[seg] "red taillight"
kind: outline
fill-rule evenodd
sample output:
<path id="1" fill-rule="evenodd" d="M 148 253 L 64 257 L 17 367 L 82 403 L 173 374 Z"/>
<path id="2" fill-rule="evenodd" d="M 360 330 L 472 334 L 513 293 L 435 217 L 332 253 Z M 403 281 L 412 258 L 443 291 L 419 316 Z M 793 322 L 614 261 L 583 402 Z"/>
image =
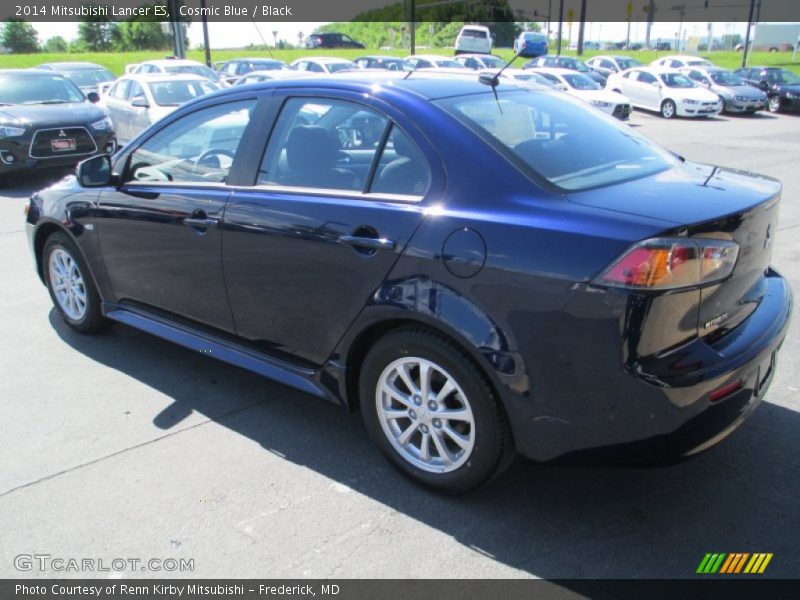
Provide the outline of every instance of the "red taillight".
<path id="1" fill-rule="evenodd" d="M 725 398 L 740 390 L 742 387 L 742 383 L 738 380 L 712 391 L 709 395 L 710 402 L 716 402 Z"/>
<path id="2" fill-rule="evenodd" d="M 730 275 L 738 257 L 738 244 L 731 241 L 708 239 L 676 238 L 656 238 L 641 242 L 635 245 L 619 258 L 594 281 L 599 284 L 640 289 L 674 289 L 715 282 L 723 279 Z"/>

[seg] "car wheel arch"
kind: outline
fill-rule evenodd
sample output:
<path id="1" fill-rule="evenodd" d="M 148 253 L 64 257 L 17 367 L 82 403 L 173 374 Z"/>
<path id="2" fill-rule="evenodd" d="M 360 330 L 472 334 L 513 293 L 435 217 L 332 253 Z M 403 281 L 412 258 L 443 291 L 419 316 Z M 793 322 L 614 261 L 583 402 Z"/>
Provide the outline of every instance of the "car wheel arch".
<path id="1" fill-rule="evenodd" d="M 349 345 L 346 355 L 346 371 L 344 385 L 346 407 L 351 411 L 357 410 L 359 405 L 359 396 L 358 391 L 361 366 L 371 347 L 381 338 L 395 331 L 409 327 L 422 328 L 436 335 L 442 336 L 462 350 L 488 380 L 497 398 L 502 402 L 503 395 L 499 393 L 501 384 L 498 380 L 496 371 L 483 353 L 461 334 L 442 323 L 425 318 L 421 315 L 404 315 L 377 320 L 361 329 Z"/>
<path id="2" fill-rule="evenodd" d="M 68 229 L 53 221 L 47 221 L 42 223 L 37 227 L 34 235 L 33 244 L 37 270 L 40 279 L 44 284 L 44 249 L 48 239 L 55 233 L 63 233 L 68 236 L 76 243 L 76 247 L 80 248 L 75 239 Z M 85 262 L 85 255 L 83 257 Z"/>

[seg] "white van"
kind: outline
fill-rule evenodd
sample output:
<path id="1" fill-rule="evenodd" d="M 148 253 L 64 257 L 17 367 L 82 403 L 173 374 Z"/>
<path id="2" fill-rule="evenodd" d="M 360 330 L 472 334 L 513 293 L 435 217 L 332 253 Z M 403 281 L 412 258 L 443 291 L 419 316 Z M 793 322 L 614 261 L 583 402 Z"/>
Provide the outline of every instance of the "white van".
<path id="1" fill-rule="evenodd" d="M 474 25 L 466 25 L 461 28 L 456 38 L 455 45 L 455 54 L 468 53 L 490 53 L 493 45 L 493 39 L 488 28 L 484 26 Z"/>

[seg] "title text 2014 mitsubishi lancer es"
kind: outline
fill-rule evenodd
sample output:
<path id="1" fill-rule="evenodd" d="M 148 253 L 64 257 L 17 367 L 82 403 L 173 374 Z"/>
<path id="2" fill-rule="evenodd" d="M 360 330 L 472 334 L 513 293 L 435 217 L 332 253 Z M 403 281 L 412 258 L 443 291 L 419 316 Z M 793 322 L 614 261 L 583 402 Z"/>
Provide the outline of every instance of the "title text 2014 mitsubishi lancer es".
<path id="1" fill-rule="evenodd" d="M 95 333 L 113 321 L 135 327 L 351 409 L 360 408 L 370 437 L 396 467 L 418 482 L 447 493 L 464 492 L 490 481 L 518 454 L 541 461 L 622 454 L 641 459 L 690 456 L 720 441 L 750 415 L 766 392 L 789 321 L 792 301 L 787 281 L 770 267 L 782 186 L 766 177 L 683 161 L 626 126 L 561 93 L 468 79 L 350 73 L 321 79 L 274 81 L 229 89 L 193 101 L 145 131 L 116 156 L 84 160 L 76 175 L 32 196 L 26 220 L 37 269 L 64 321 L 79 332 Z"/>

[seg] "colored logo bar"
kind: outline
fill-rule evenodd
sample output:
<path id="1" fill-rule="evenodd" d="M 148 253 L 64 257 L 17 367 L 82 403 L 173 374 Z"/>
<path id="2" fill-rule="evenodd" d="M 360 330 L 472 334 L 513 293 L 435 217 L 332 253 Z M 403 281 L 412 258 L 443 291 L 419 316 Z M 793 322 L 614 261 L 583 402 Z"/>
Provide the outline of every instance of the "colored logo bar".
<path id="1" fill-rule="evenodd" d="M 696 571 L 699 574 L 763 574 L 767 566 L 773 557 L 773 553 L 706 553 Z"/>

